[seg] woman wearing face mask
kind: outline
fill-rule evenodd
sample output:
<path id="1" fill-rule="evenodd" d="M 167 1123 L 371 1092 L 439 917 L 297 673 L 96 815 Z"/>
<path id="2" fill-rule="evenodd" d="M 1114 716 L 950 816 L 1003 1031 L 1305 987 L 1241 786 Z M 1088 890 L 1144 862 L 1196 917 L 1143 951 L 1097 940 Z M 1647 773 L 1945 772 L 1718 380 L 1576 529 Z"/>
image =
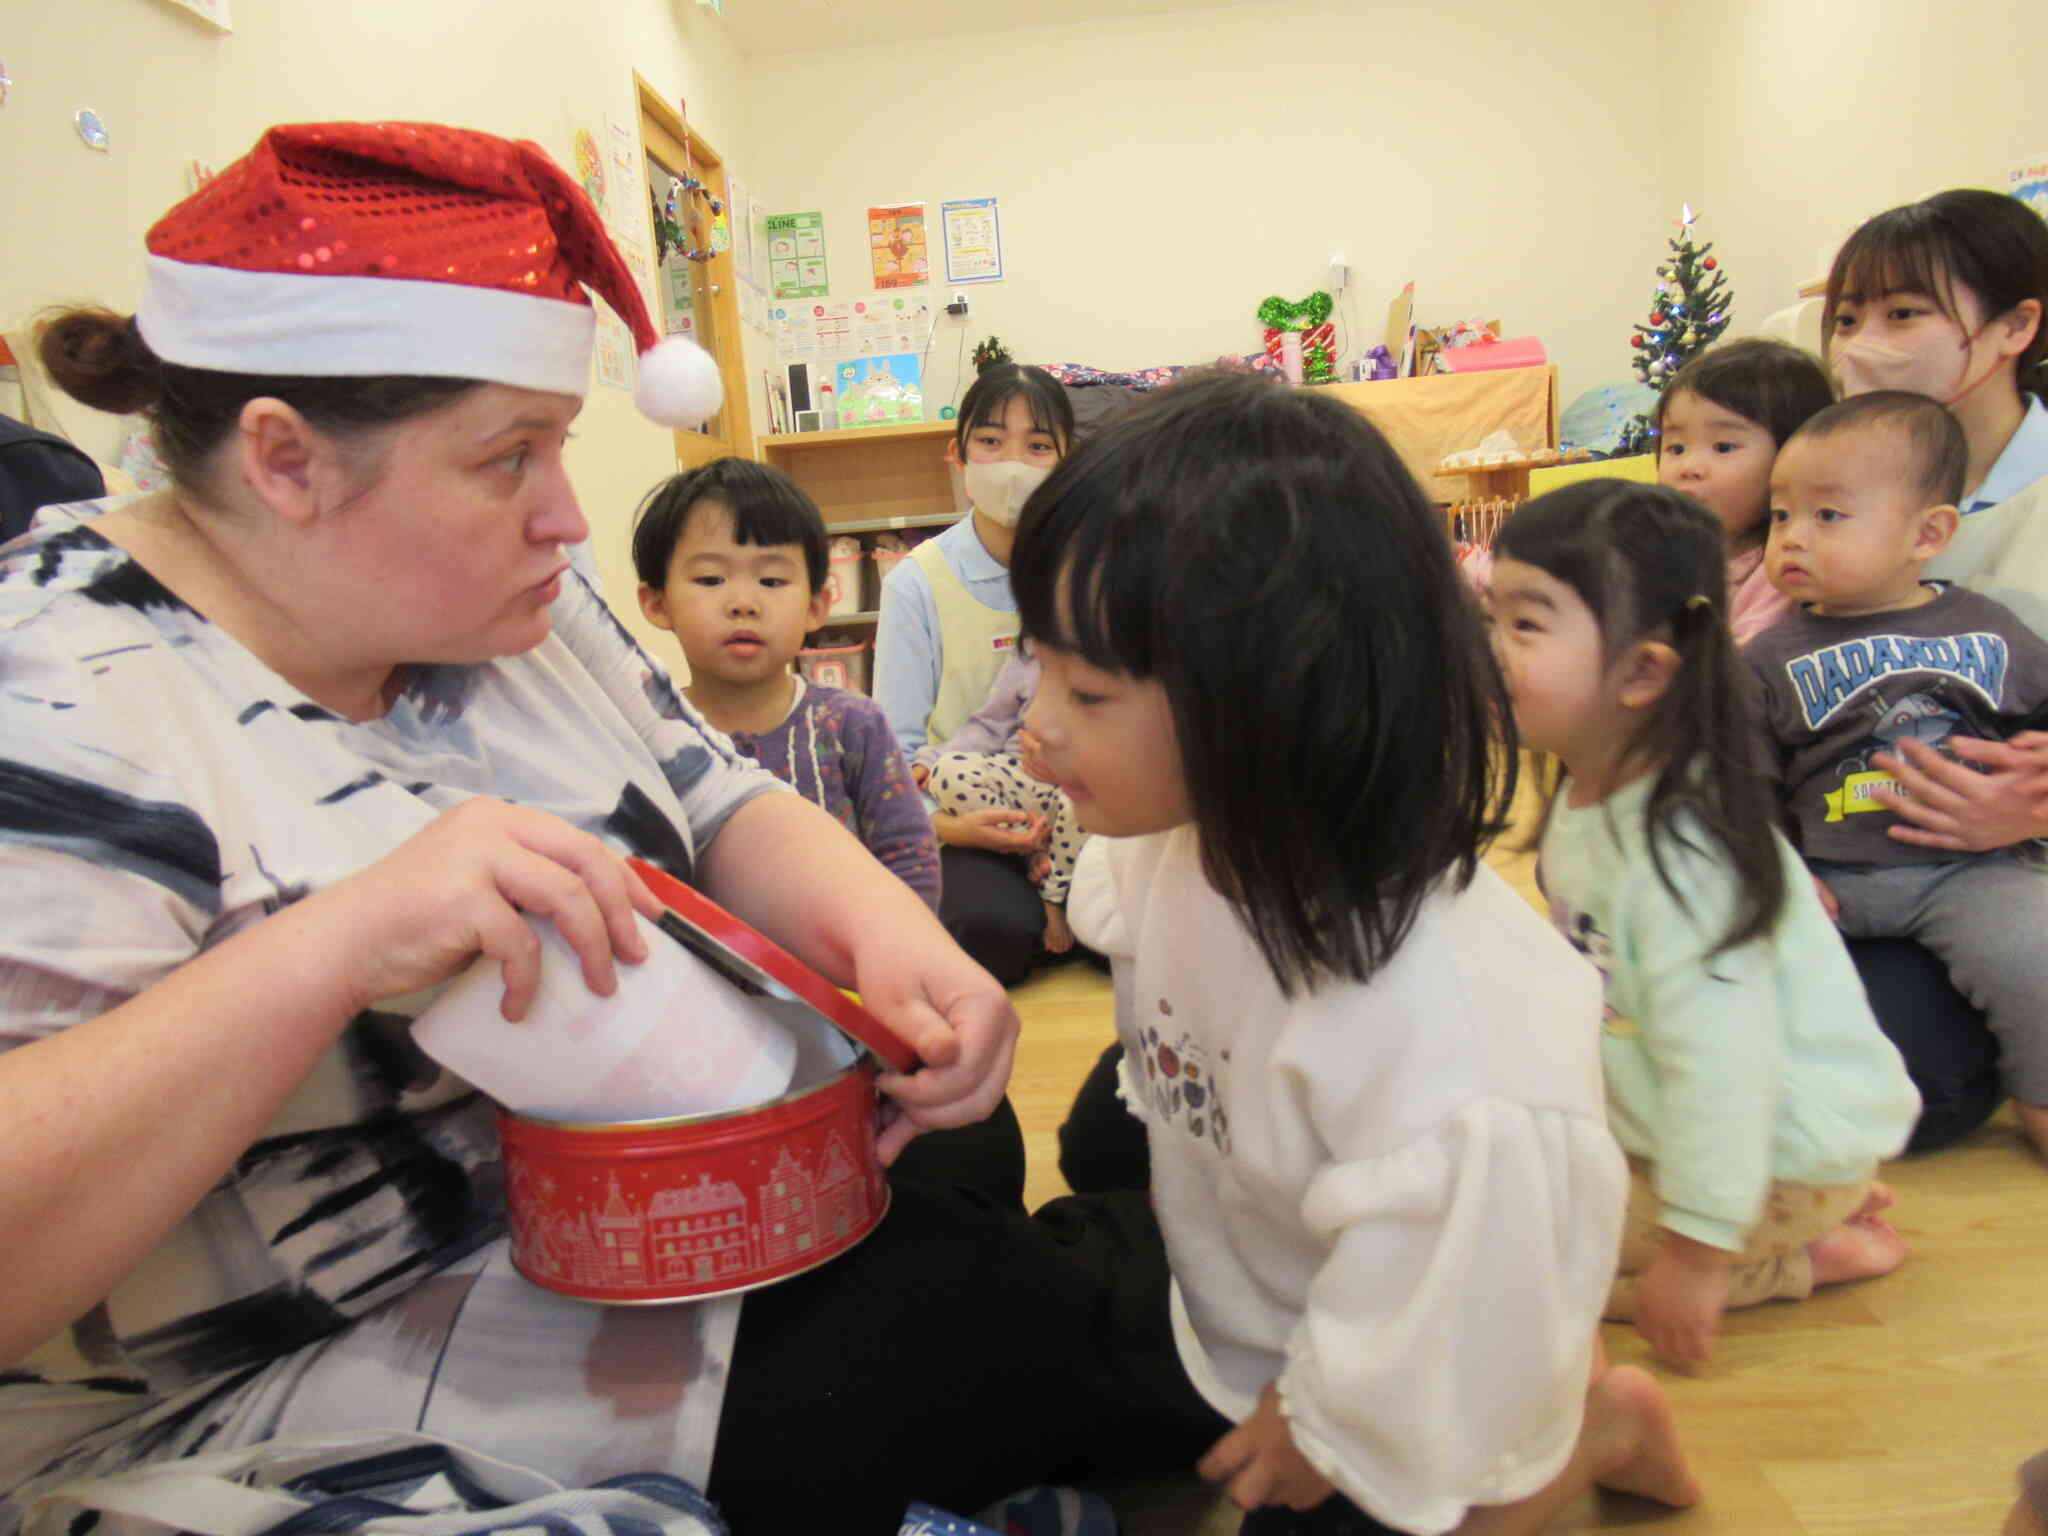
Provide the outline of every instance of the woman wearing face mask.
<path id="1" fill-rule="evenodd" d="M 947 460 L 961 466 L 972 513 L 901 560 L 884 584 L 877 635 L 874 691 L 907 758 L 952 737 L 981 708 L 1015 644 L 1019 626 L 1008 570 L 1016 523 L 1027 498 L 1064 454 L 1072 438 L 1073 414 L 1062 386 L 1042 369 L 1008 363 L 983 371 L 964 397 Z M 991 807 L 963 814 L 934 814 L 934 828 L 942 845 L 941 919 L 956 941 L 1007 986 L 1023 978 L 1041 953 L 1048 915 L 1026 872 L 1026 859 L 1040 851 L 1048 830 L 1043 819 L 1017 809 Z M 1024 765 L 1031 768 L 1029 733 L 1022 742 Z"/>
<path id="2" fill-rule="evenodd" d="M 2048 633 L 2048 325 L 2048 224 L 2018 200 L 1988 191 L 1957 189 L 1876 215 L 1849 236 L 1828 274 L 1823 348 L 1846 396 L 1882 389 L 1906 389 L 1943 402 L 1963 427 L 1969 451 L 1961 526 L 1949 549 L 1928 564 L 1924 574 L 1975 588 L 2003 601 L 2039 632 Z M 1995 1040 L 1931 955 L 1905 940 L 1850 942 L 1875 1010 L 1908 1064 L 1926 1106 L 1910 1147 L 1921 1150 L 1946 1144 L 1980 1125 L 2002 1101 Z M 2024 732 L 2003 742 L 1953 737 L 1941 753 L 1914 739 L 1872 759 L 1898 781 L 1881 789 L 1896 815 L 1890 836 L 1925 847 L 1975 852 L 2048 837 L 2048 732 Z M 2030 1126 L 2039 1145 L 2048 1128 Z"/>

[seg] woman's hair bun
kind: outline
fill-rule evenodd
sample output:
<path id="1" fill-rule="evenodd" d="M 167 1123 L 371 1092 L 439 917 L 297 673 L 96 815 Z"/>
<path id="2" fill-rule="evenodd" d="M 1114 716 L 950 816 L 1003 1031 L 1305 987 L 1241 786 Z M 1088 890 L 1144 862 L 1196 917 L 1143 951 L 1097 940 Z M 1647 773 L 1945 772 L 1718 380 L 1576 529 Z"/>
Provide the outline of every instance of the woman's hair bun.
<path id="1" fill-rule="evenodd" d="M 61 311 L 40 322 L 40 357 L 51 379 L 67 394 L 93 408 L 115 414 L 129 414 L 155 405 L 163 388 L 162 364 L 138 332 L 133 319 L 93 305 Z"/>

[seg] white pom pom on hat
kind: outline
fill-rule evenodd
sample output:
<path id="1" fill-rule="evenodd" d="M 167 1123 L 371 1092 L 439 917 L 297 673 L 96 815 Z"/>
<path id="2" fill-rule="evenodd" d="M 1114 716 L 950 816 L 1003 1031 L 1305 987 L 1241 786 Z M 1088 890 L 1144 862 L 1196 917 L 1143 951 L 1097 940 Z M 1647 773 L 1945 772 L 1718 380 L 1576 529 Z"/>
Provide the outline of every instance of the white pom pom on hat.
<path id="1" fill-rule="evenodd" d="M 699 428 L 717 411 L 722 399 L 722 382 L 716 360 L 699 345 L 685 337 L 671 335 L 640 353 L 635 401 L 642 414 L 656 422 L 683 430 Z"/>
<path id="2" fill-rule="evenodd" d="M 660 336 L 650 318 L 638 279 L 622 259 L 587 194 L 537 145 L 464 129 L 417 123 L 326 123 L 273 126 L 253 149 L 164 216 L 148 233 L 148 281 L 135 321 L 150 349 L 169 363 L 221 371 L 329 377 L 400 375 L 466 378 L 582 397 L 588 390 L 596 316 L 585 286 L 604 299 L 630 330 L 643 363 L 635 400 L 651 419 L 679 428 L 696 428 L 717 411 L 722 396 L 717 362 L 687 338 Z"/>

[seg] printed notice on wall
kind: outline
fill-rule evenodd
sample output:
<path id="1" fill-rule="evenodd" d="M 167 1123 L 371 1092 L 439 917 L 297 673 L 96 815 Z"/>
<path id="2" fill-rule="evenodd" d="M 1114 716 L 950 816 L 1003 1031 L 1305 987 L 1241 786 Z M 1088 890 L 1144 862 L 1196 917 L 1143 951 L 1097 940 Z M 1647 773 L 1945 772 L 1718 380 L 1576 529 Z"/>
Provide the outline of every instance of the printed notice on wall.
<path id="1" fill-rule="evenodd" d="M 728 196 L 727 201 L 732 231 L 733 271 L 743 286 L 756 286 L 754 254 L 754 226 L 749 214 L 753 201 L 741 180 L 729 172 L 727 183 Z"/>
<path id="2" fill-rule="evenodd" d="M 997 199 L 985 198 L 942 202 L 942 220 L 946 257 L 946 278 L 948 285 L 999 280 L 1004 276 Z"/>
<path id="3" fill-rule="evenodd" d="M 649 264 L 649 204 L 636 127 L 606 116 L 604 154 L 608 169 L 610 204 L 600 204 L 600 211 L 637 275 Z"/>
<path id="4" fill-rule="evenodd" d="M 632 333 L 623 321 L 606 311 L 598 311 L 594 351 L 595 370 L 600 382 L 612 388 L 629 391 L 634 389 Z"/>
<path id="5" fill-rule="evenodd" d="M 765 226 L 772 294 L 777 299 L 822 297 L 830 292 L 820 211 L 767 216 Z"/>
<path id="6" fill-rule="evenodd" d="M 2048 221 L 2048 150 L 2017 163 L 2009 172 L 2008 191 L 2032 209 Z"/>
<path id="7" fill-rule="evenodd" d="M 868 227 L 874 285 L 878 290 L 927 284 L 929 277 L 925 208 L 923 203 L 871 206 L 868 211 Z"/>
<path id="8" fill-rule="evenodd" d="M 931 302 L 922 295 L 878 294 L 857 300 L 771 307 L 768 316 L 778 362 L 810 361 L 921 351 L 931 327 Z"/>

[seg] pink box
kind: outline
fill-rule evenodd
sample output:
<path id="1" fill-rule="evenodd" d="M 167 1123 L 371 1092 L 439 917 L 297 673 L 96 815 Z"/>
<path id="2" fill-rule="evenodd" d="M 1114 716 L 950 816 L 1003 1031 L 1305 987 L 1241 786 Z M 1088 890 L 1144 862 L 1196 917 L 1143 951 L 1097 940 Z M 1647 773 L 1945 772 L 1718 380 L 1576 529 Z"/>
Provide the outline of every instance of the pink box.
<path id="1" fill-rule="evenodd" d="M 1548 361 L 1546 349 L 1538 338 L 1528 337 L 1477 343 L 1461 347 L 1445 348 L 1438 353 L 1437 364 L 1440 371 L 1460 373 L 1545 365 Z"/>

